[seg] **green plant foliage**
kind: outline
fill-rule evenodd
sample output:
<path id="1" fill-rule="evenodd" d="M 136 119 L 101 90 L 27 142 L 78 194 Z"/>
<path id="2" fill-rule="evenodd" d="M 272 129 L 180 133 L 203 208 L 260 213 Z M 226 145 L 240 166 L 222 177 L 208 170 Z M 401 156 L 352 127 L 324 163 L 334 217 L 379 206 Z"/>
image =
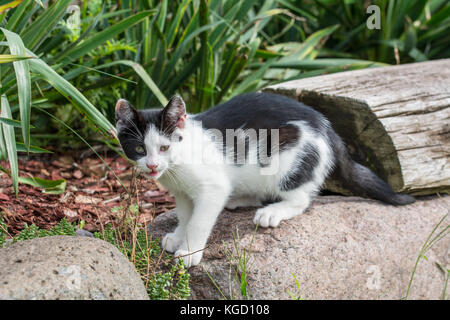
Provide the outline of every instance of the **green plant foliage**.
<path id="1" fill-rule="evenodd" d="M 339 29 L 331 35 L 323 49 L 318 53 L 318 58 L 328 57 L 332 58 L 343 57 L 368 60 L 391 64 L 423 61 L 433 59 L 446 58 L 450 56 L 450 34 L 448 30 L 450 26 L 450 3 L 446 0 L 399 0 L 348 1 L 320 0 L 308 1 L 286 0 L 276 0 L 280 7 L 288 9 L 295 15 L 302 18 L 296 20 L 289 29 L 280 34 L 281 27 L 286 23 L 287 17 L 275 17 L 273 23 L 269 24 L 264 30 L 267 34 L 279 34 L 276 39 L 276 45 L 283 43 L 293 43 L 305 40 L 305 34 L 309 34 L 314 30 L 319 30 L 334 25 L 339 25 Z M 371 14 L 366 12 L 369 5 L 376 5 L 380 10 L 380 29 L 369 29 L 366 23 Z"/>
<path id="2" fill-rule="evenodd" d="M 174 264 L 168 272 L 155 274 L 150 280 L 147 284 L 147 291 L 149 295 L 150 299 L 181 299 L 187 299 L 190 295 L 189 278 L 189 274 L 185 271 L 184 266 L 180 261 L 178 264 Z"/>
<path id="3" fill-rule="evenodd" d="M 25 1 L 1 17 L 6 28 L 1 28 L 6 42 L 0 42 L 3 62 L 9 62 L 0 71 L 2 103 L 2 117 L 0 141 L 1 149 L 0 158 L 7 158 L 10 166 L 8 173 L 11 177 L 17 195 L 19 182 L 42 186 L 49 182 L 19 178 L 16 155 L 18 151 L 35 152 L 46 149 L 31 145 L 31 134 L 32 103 L 36 104 L 36 99 L 43 101 L 52 108 L 59 106 L 59 102 L 62 98 L 78 111 L 78 118 L 84 117 L 88 119 L 92 125 L 91 130 L 104 133 L 104 138 L 109 139 L 108 135 L 114 136 L 114 127 L 101 111 L 96 108 L 79 90 L 58 73 L 65 73 L 64 66 L 74 60 L 79 60 L 101 45 L 155 12 L 142 11 L 89 36 L 91 28 L 78 37 L 66 37 L 69 20 L 73 24 L 74 18 L 66 16 L 71 0 L 62 0 L 49 5 L 47 9 L 37 3 L 33 4 Z M 20 147 L 16 146 L 17 138 L 14 129 L 15 125 L 10 124 L 20 123 L 23 142 L 17 142 Z M 48 133 L 48 126 L 38 126 L 37 131 Z M 63 187 L 50 192 L 57 193 L 64 190 L 65 182 Z M 41 123 L 44 117 L 41 113 L 38 117 Z M 17 116 L 21 120 L 14 120 Z M 61 181 L 56 182 L 62 186 Z M 43 120 L 48 123 L 49 119 Z M 36 54 L 40 55 L 39 59 Z"/>
<path id="4" fill-rule="evenodd" d="M 65 192 L 66 183 L 66 179 L 54 180 L 48 180 L 36 177 L 19 177 L 18 181 L 21 183 L 30 185 L 34 187 L 41 188 L 44 193 L 53 194 L 60 194 Z"/>

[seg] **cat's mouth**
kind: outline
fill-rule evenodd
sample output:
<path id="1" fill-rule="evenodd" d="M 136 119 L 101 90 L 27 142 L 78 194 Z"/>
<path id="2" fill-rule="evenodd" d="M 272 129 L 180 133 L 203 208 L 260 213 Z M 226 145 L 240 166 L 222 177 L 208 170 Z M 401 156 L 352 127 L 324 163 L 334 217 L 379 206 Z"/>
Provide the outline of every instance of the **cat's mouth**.
<path id="1" fill-rule="evenodd" d="M 147 172 L 142 174 L 144 175 L 144 176 L 149 179 L 154 180 L 158 179 L 161 175 L 163 173 L 159 172 Z"/>
<path id="2" fill-rule="evenodd" d="M 162 171 L 154 170 L 152 170 L 146 167 L 144 168 L 140 166 L 139 167 L 140 170 L 139 170 L 141 174 L 148 178 L 152 179 L 156 179 L 160 177 L 162 173 Z"/>
<path id="3" fill-rule="evenodd" d="M 164 170 L 160 170 L 150 169 L 151 170 L 146 170 L 146 174 L 147 174 L 149 178 L 154 179 L 158 179 L 162 174 Z"/>
<path id="4" fill-rule="evenodd" d="M 152 177 L 156 177 L 161 173 L 158 171 L 153 170 L 147 173 Z"/>

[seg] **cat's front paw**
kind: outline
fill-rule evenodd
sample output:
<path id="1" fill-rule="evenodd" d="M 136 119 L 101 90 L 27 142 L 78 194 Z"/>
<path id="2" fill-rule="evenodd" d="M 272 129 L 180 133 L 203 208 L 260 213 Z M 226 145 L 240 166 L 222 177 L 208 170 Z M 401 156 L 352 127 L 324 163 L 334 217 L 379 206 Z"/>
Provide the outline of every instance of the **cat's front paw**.
<path id="1" fill-rule="evenodd" d="M 173 253 L 179 248 L 182 242 L 182 239 L 178 237 L 177 236 L 175 233 L 169 233 L 165 235 L 162 240 L 162 249 L 163 247 L 165 251 Z"/>
<path id="2" fill-rule="evenodd" d="M 253 220 L 254 224 L 260 225 L 260 226 L 265 228 L 270 227 L 277 227 L 283 219 L 283 217 L 281 213 L 277 209 L 270 206 L 262 208 L 261 208 L 256 211 L 255 215 Z"/>
<path id="3" fill-rule="evenodd" d="M 184 250 L 180 249 L 175 252 L 175 257 L 177 257 L 180 259 L 182 259 L 186 267 L 188 268 L 192 266 L 198 265 L 202 259 L 203 251 L 199 251 L 192 253 L 186 250 Z"/>

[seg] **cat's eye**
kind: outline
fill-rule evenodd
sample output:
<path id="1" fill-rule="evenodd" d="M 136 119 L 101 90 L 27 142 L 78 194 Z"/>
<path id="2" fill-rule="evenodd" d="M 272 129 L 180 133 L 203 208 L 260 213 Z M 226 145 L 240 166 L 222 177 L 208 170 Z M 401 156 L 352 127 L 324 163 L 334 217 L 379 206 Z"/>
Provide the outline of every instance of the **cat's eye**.
<path id="1" fill-rule="evenodd" d="M 169 149 L 169 145 L 161 145 L 160 147 L 160 151 L 164 152 L 168 150 Z"/>
<path id="2" fill-rule="evenodd" d="M 136 146 L 135 151 L 140 154 L 146 153 L 145 152 L 145 151 L 144 147 L 140 146 Z"/>

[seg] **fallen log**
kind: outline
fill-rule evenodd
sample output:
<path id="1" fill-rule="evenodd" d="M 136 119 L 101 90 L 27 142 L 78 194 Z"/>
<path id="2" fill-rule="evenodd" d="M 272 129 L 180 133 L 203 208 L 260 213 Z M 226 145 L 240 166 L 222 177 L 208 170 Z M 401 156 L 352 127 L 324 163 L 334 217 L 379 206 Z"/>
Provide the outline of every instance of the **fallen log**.
<path id="1" fill-rule="evenodd" d="M 450 59 L 425 62 L 345 72 L 286 82 L 265 88 L 264 91 L 272 92 L 289 96 L 309 105 L 326 115 L 331 122 L 333 127 L 346 143 L 353 158 L 360 163 L 368 166 L 396 190 L 418 195 L 431 194 L 441 192 L 450 193 Z M 349 194 L 338 182 L 329 180 L 326 186 L 330 191 Z"/>

